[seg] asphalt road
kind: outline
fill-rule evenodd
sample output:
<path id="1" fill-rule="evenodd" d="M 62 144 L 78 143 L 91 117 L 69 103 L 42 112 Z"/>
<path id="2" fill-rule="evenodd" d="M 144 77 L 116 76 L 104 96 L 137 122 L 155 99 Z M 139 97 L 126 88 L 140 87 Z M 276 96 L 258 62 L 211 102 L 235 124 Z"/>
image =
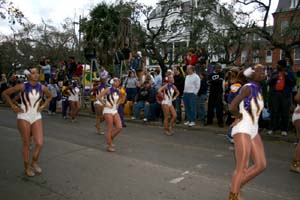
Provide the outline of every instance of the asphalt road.
<path id="1" fill-rule="evenodd" d="M 234 165 L 233 147 L 227 142 L 222 131 L 218 130 L 199 130 L 195 131 L 177 128 L 175 136 L 169 137 L 164 135 L 160 127 L 130 123 L 116 139 L 117 153 L 109 153 L 105 151 L 105 142 L 104 137 L 97 134 L 94 127 L 94 119 L 87 117 L 81 117 L 77 123 L 72 123 L 64 120 L 59 116 L 44 116 L 44 127 L 45 143 L 39 164 L 43 167 L 44 173 L 33 178 L 27 178 L 23 173 L 23 163 L 21 155 L 21 141 L 16 126 L 15 114 L 7 108 L 0 107 L 0 200 L 63 200 L 67 199 L 82 200 L 194 200 L 221 200 L 228 199 L 229 187 Z M 245 200 L 300 200 L 300 174 L 289 172 L 289 165 L 292 158 L 294 147 L 292 143 L 273 141 L 264 141 L 265 145 L 268 163 L 267 170 L 244 187 L 242 193 Z"/>

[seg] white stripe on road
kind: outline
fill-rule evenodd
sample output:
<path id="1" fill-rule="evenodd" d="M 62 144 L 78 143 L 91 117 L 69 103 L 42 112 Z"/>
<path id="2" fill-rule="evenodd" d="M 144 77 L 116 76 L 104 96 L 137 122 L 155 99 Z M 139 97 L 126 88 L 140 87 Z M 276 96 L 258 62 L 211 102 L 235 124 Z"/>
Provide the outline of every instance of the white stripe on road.
<path id="1" fill-rule="evenodd" d="M 177 177 L 179 178 L 176 178 L 170 181 L 171 182 L 169 183 L 176 184 L 184 180 L 186 178 L 182 177 Z"/>
<path id="2" fill-rule="evenodd" d="M 189 171 L 186 171 L 182 173 L 182 176 L 184 176 L 190 173 Z"/>

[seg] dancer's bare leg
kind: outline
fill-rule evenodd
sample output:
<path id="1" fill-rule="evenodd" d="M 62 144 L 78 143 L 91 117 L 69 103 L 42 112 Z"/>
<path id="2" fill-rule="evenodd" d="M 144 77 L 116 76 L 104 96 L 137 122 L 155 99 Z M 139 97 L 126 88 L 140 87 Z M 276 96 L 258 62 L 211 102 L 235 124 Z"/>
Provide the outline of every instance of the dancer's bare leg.
<path id="1" fill-rule="evenodd" d="M 106 125 L 106 142 L 108 147 L 107 148 L 108 151 L 113 151 L 112 137 L 113 125 L 113 116 L 110 114 L 104 114 Z"/>
<path id="2" fill-rule="evenodd" d="M 245 172 L 248 166 L 250 154 L 251 152 L 251 139 L 250 135 L 241 133 L 238 134 L 234 135 L 235 147 L 235 148 L 236 168 L 233 174 L 231 186 L 231 192 L 235 194 L 239 194 L 242 183 L 243 178 L 245 174 Z"/>
<path id="3" fill-rule="evenodd" d="M 245 171 L 244 175 L 242 178 L 242 185 L 246 184 L 248 182 L 262 172 L 266 167 L 266 159 L 265 155 L 264 146 L 262 142 L 261 138 L 259 134 L 257 134 L 251 141 L 251 157 L 253 161 L 253 165 Z"/>
<path id="4" fill-rule="evenodd" d="M 31 164 L 33 168 L 34 168 L 37 173 L 42 173 L 42 170 L 37 163 L 38 160 L 43 146 L 43 129 L 42 120 L 39 120 L 32 124 L 31 128 L 31 132 L 32 132 L 35 144 L 35 148 L 33 153 L 32 164 Z"/>
<path id="5" fill-rule="evenodd" d="M 169 114 L 170 110 L 168 105 L 164 104 L 163 103 L 162 108 L 164 116 L 164 122 L 163 120 L 164 128 L 165 135 L 166 133 L 167 135 L 170 134 L 169 125 L 169 121 L 168 123 L 169 119 Z"/>
<path id="6" fill-rule="evenodd" d="M 170 126 L 170 132 L 173 133 L 173 130 L 174 124 L 176 120 L 177 116 L 175 108 L 171 105 L 172 106 L 169 106 L 170 111 L 171 115 Z"/>
<path id="7" fill-rule="evenodd" d="M 19 131 L 21 135 L 22 141 L 22 150 L 24 166 L 26 175 L 29 176 L 34 176 L 34 174 L 32 170 L 31 170 L 29 158 L 30 150 L 29 151 L 31 132 L 31 127 L 30 123 L 24 120 L 18 119 L 17 122 L 17 126 Z"/>
<path id="8" fill-rule="evenodd" d="M 113 122 L 115 125 L 116 126 L 114 130 L 113 128 L 112 135 L 112 140 L 121 132 L 122 128 L 122 123 L 119 115 L 118 113 L 114 115 L 113 118 Z"/>

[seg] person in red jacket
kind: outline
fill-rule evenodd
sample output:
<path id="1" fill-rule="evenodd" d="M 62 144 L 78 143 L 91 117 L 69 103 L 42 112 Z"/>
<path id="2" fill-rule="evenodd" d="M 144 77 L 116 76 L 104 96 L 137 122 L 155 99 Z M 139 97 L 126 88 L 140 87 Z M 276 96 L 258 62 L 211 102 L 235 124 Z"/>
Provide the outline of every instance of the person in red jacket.
<path id="1" fill-rule="evenodd" d="M 198 61 L 197 55 L 196 55 L 194 50 L 190 50 L 188 53 L 187 58 L 187 65 L 190 65 L 195 66 L 197 63 L 197 59 Z"/>

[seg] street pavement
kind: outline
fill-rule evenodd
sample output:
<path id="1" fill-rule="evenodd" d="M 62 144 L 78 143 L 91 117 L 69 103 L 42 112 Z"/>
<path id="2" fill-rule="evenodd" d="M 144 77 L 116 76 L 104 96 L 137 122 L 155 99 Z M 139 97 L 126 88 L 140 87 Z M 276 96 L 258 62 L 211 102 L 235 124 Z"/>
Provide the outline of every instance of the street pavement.
<path id="1" fill-rule="evenodd" d="M 223 200 L 228 198 L 231 176 L 234 169 L 234 156 L 233 146 L 226 141 L 224 129 L 208 128 L 190 130 L 181 126 L 175 129 L 175 136 L 164 136 L 162 127 L 128 122 L 126 127 L 116 139 L 117 153 L 109 153 L 105 151 L 105 138 L 96 133 L 93 118 L 81 116 L 76 124 L 64 119 L 59 115 L 52 116 L 43 115 L 45 142 L 40 161 L 44 171 L 42 175 L 31 178 L 26 177 L 23 172 L 23 164 L 21 150 L 21 140 L 16 125 L 15 114 L 8 108 L 0 107 L 0 200 L 63 200 L 67 199 L 76 200 L 200 200 Z M 245 200 L 300 200 L 300 174 L 296 174 L 289 171 L 289 166 L 293 154 L 294 144 L 278 140 L 268 141 L 264 141 L 268 164 L 266 171 L 244 187 L 242 193 Z"/>

